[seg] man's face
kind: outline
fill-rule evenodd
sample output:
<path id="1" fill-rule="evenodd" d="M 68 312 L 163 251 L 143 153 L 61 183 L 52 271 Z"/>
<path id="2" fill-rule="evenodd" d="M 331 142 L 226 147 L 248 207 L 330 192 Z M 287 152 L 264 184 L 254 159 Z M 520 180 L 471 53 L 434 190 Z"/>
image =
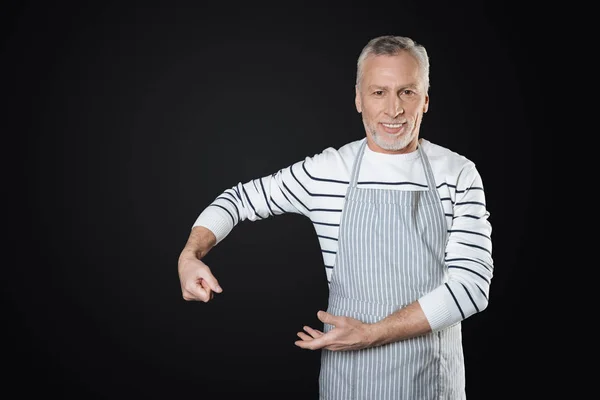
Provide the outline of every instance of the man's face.
<path id="1" fill-rule="evenodd" d="M 416 150 L 419 136 L 419 130 L 423 114 L 428 110 L 429 98 L 416 59 L 406 52 L 402 52 L 398 55 L 392 56 L 383 55 L 379 56 L 369 56 L 364 62 L 362 76 L 356 88 L 356 96 L 355 101 L 358 112 L 362 113 L 362 117 L 366 132 L 368 144 L 371 150 L 384 153 L 406 153 Z"/>

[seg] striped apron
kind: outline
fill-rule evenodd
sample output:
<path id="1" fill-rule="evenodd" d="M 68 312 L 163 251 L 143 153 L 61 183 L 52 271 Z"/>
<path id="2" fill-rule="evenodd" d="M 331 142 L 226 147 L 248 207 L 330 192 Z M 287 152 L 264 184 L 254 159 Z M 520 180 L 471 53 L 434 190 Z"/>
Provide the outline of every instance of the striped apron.
<path id="1" fill-rule="evenodd" d="M 369 323 L 374 323 L 423 296 L 446 281 L 447 273 L 444 262 L 447 229 L 445 217 L 430 165 L 426 155 L 419 144 L 418 149 L 426 175 L 428 191 L 411 191 L 357 188 L 357 181 L 366 143 L 366 139 L 361 146 L 353 167 L 340 224 L 338 251 L 330 285 L 328 313 L 347 316 Z M 350 351 L 332 351 L 323 349 L 319 384 L 321 400 L 400 400 L 465 399 L 465 387 L 461 325 L 458 323 L 441 331 L 373 348 Z M 330 331 L 334 327 L 324 323 L 324 332 Z"/>

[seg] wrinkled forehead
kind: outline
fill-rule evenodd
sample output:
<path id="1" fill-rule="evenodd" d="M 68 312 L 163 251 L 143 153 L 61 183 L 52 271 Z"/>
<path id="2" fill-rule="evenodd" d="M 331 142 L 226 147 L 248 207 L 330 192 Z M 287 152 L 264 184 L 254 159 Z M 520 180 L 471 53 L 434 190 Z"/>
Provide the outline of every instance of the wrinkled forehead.
<path id="1" fill-rule="evenodd" d="M 416 58 L 407 52 L 402 52 L 397 55 L 370 55 L 364 60 L 362 68 L 361 87 L 372 85 L 388 87 L 409 86 L 414 87 L 423 88 L 425 84 L 423 73 Z"/>

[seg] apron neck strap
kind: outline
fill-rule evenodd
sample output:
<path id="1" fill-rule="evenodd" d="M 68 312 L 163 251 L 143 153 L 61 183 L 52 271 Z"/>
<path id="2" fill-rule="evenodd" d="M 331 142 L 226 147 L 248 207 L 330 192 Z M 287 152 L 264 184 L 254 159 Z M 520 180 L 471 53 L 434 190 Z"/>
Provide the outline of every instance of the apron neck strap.
<path id="1" fill-rule="evenodd" d="M 436 189 L 435 181 L 432 169 L 424 150 L 423 150 L 420 141 L 417 144 L 417 150 L 423 165 L 424 169 L 429 190 L 433 191 L 437 190 Z M 367 139 L 365 138 L 359 148 L 357 156 L 354 162 L 351 174 L 350 183 L 350 187 L 356 187 L 358 179 L 362 159 L 364 155 L 367 144 Z"/>
<path id="2" fill-rule="evenodd" d="M 357 157 L 356 158 L 353 165 L 350 181 L 349 185 L 351 186 L 349 187 L 356 187 L 361 163 L 365 150 L 365 148 L 367 144 L 367 140 L 366 137 L 363 141 L 363 142 L 359 148 Z"/>

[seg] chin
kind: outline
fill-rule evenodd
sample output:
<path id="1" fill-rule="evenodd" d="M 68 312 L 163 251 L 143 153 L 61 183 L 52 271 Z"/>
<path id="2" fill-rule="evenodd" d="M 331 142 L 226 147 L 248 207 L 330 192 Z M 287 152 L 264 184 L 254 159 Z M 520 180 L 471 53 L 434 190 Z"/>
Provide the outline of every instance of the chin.
<path id="1" fill-rule="evenodd" d="M 401 139 L 388 141 L 389 140 L 382 140 L 380 135 L 378 138 L 373 137 L 373 142 L 379 147 L 385 150 L 390 151 L 396 151 L 401 150 L 411 143 L 406 141 Z"/>

